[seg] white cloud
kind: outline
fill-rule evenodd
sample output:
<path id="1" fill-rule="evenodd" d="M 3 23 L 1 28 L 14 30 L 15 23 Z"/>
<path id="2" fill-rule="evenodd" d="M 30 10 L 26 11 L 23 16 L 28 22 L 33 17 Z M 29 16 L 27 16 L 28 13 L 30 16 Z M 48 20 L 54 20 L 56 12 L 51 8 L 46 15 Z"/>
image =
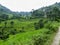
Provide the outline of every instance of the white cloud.
<path id="1" fill-rule="evenodd" d="M 4 7 L 5 6 L 10 9 L 14 11 L 29 11 L 33 9 L 37 9 L 41 7 L 50 5 L 56 2 L 60 2 L 60 0 L 0 0 L 0 5 L 1 3 Z"/>

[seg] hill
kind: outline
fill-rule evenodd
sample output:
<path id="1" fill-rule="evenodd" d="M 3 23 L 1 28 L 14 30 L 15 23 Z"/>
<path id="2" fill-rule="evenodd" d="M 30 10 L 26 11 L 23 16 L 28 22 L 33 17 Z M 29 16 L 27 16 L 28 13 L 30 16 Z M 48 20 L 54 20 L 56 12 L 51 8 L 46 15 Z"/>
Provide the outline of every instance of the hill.
<path id="1" fill-rule="evenodd" d="M 0 14 L 1 12 L 4 13 L 12 13 L 12 11 L 4 6 L 3 7 L 0 3 Z"/>
<path id="2" fill-rule="evenodd" d="M 28 12 L 14 12 L 5 7 L 1 5 L 0 6 L 0 22 L 1 20 L 0 25 L 0 45 L 51 45 L 51 43 L 55 35 L 58 30 L 59 22 L 58 24 L 59 20 L 57 16 L 57 15 L 60 16 L 58 15 L 60 12 L 60 10 L 56 10 L 58 11 L 54 10 L 51 9 L 54 9 L 52 8 L 56 6 L 54 5 L 58 5 L 59 7 L 60 4 L 58 3 L 55 4 L 51 5 L 52 6 L 43 7 L 39 9 L 35 10 L 32 11 L 32 13 Z M 50 11 L 53 13 L 49 13 L 49 14 L 48 18 L 44 18 L 40 18 L 40 16 L 42 17 L 46 14 L 43 13 L 48 12 L 51 10 L 53 11 Z M 32 15 L 31 16 L 30 19 L 29 19 L 28 15 Z M 27 14 L 27 20 L 26 17 L 23 16 L 26 16 Z M 58 9 L 58 8 L 54 8 L 56 9 Z M 36 18 L 38 16 L 39 18 Z M 58 20 L 56 20 L 57 17 Z M 57 13 L 54 12 L 56 11 Z M 31 17 L 33 17 L 35 18 L 32 18 Z M 51 14 L 51 18 L 50 16 Z M 49 19 L 50 17 L 50 21 Z M 52 21 L 51 19 L 52 17 Z M 37 16 L 35 17 L 34 16 L 35 16 Z"/>
<path id="3" fill-rule="evenodd" d="M 37 10 L 41 10 L 44 11 L 44 10 L 48 12 L 48 11 L 52 10 L 52 8 L 56 7 L 60 9 L 60 1 L 58 4 L 57 2 L 54 4 L 49 6 L 43 7 Z"/>
<path id="4" fill-rule="evenodd" d="M 31 16 L 31 12 L 23 12 L 25 11 L 19 12 L 14 12 L 4 6 L 3 7 L 0 3 L 0 16 L 1 14 L 5 14 L 9 15 L 9 17 L 14 16 L 12 15 L 17 16 L 17 15 L 20 16 Z M 44 15 L 43 12 L 47 12 L 51 10 L 55 7 L 59 8 L 60 10 L 60 1 L 58 4 L 57 2 L 54 4 L 49 6 L 38 8 L 40 9 L 36 9 L 40 12 L 37 12 L 39 16 L 40 15 Z M 34 11 L 35 11 L 35 10 L 34 9 Z M 10 16 L 10 15 L 11 15 L 12 16 Z"/>

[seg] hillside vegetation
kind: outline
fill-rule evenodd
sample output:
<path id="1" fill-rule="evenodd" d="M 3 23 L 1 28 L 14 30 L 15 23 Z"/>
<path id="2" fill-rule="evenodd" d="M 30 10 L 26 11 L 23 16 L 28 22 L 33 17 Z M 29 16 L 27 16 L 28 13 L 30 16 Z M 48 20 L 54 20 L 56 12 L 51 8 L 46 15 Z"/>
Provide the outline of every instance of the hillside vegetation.
<path id="1" fill-rule="evenodd" d="M 58 30 L 58 28 L 60 24 L 60 9 L 54 5 L 58 5 L 59 7 L 60 3 L 56 3 L 56 4 L 49 6 L 47 7 L 49 8 L 45 7 L 35 10 L 34 11 L 34 8 L 32 12 L 21 12 L 23 13 L 19 12 L 13 12 L 8 9 L 5 7 L 1 5 L 0 6 L 0 45 L 51 45 L 53 39 Z"/>

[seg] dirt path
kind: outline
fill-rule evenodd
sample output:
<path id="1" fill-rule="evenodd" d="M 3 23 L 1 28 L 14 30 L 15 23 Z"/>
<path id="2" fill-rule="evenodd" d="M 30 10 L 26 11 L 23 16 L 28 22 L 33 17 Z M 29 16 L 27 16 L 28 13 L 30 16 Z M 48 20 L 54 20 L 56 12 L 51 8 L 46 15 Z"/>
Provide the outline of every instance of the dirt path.
<path id="1" fill-rule="evenodd" d="M 59 45 L 60 37 L 60 28 L 59 26 L 59 30 L 54 39 L 52 45 Z"/>

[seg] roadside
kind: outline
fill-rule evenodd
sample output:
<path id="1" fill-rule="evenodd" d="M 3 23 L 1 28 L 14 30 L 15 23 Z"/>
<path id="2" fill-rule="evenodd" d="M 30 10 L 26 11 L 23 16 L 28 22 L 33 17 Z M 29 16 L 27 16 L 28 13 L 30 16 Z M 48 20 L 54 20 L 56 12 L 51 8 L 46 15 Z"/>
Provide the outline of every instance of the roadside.
<path id="1" fill-rule="evenodd" d="M 59 29 L 53 41 L 52 45 L 59 45 L 60 37 L 60 26 Z"/>

